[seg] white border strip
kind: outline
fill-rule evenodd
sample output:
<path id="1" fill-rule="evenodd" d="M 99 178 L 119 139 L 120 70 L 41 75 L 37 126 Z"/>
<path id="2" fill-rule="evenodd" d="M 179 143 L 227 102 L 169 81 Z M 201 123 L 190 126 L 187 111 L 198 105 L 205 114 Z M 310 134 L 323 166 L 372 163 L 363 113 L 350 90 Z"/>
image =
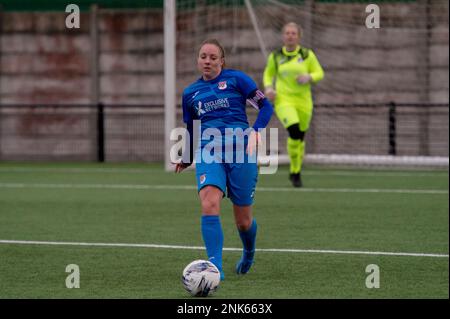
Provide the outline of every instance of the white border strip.
<path id="1" fill-rule="evenodd" d="M 133 184 L 58 184 L 36 183 L 0 183 L 0 188 L 25 188 L 60 189 L 64 188 L 85 189 L 121 189 L 144 190 L 195 190 L 198 188 L 193 185 L 155 185 Z M 257 187 L 257 192 L 307 192 L 312 193 L 316 192 L 337 193 L 386 193 L 391 194 L 395 193 L 400 194 L 448 194 L 448 190 L 416 189 L 361 189 L 339 188 L 304 188 L 282 187 Z"/>
<path id="2" fill-rule="evenodd" d="M 67 174 L 156 174 L 168 174 L 164 171 L 150 168 L 119 168 L 112 167 L 108 168 L 88 167 L 81 168 L 69 167 L 34 167 L 6 166 L 0 165 L 0 173 L 44 173 Z M 384 168 L 371 167 L 367 168 L 361 167 L 360 169 L 350 168 L 353 171 L 345 170 L 333 170 L 327 169 L 319 170 L 316 168 L 309 168 L 302 173 L 304 176 L 328 176 L 332 175 L 337 176 L 352 176 L 359 177 L 363 176 L 378 177 L 419 177 L 448 178 L 448 170 L 433 170 L 418 172 L 414 170 L 406 172 L 402 171 L 399 172 Z"/>
<path id="3" fill-rule="evenodd" d="M 374 166 L 405 167 L 441 168 L 448 169 L 449 167 L 449 157 L 431 156 L 403 156 L 381 155 L 338 154 L 307 154 L 305 157 L 305 164 L 337 165 L 354 165 L 362 167 Z M 272 156 L 263 156 L 259 157 L 259 161 L 263 163 L 272 162 L 277 159 L 279 164 L 284 164 L 289 163 L 289 156 L 284 154 L 276 158 Z"/>
<path id="4" fill-rule="evenodd" d="M 36 241 L 11 240 L 0 240 L 0 244 L 36 245 L 53 245 L 76 246 L 101 247 L 122 247 L 145 248 L 172 249 L 197 250 L 203 250 L 206 248 L 199 246 L 189 246 L 169 245 L 147 244 L 116 243 L 97 243 L 75 242 Z M 364 255 L 373 255 L 396 256 L 419 257 L 450 258 L 448 254 L 420 253 L 390 252 L 386 252 L 354 251 L 332 250 L 303 249 L 256 249 L 257 252 L 273 252 L 296 253 L 309 253 L 332 254 L 341 254 Z M 223 251 L 242 251 L 242 248 L 224 248 Z"/>
<path id="5" fill-rule="evenodd" d="M 91 174 L 110 174 L 114 173 L 121 174 L 154 174 L 156 173 L 167 174 L 165 171 L 148 168 L 107 168 L 87 167 L 83 168 L 65 167 L 58 168 L 32 167 L 8 166 L 0 166 L 0 173 L 49 173 L 72 174 L 78 174 L 82 173 Z M 439 177 L 448 178 L 448 171 L 436 171 L 420 172 L 418 173 L 413 171 L 409 172 L 397 172 L 371 168 L 371 171 L 358 170 L 350 171 L 338 170 L 340 171 L 326 169 L 324 170 L 308 169 L 304 172 L 302 174 L 306 176 L 344 176 L 367 177 L 434 177 L 432 178 Z"/>

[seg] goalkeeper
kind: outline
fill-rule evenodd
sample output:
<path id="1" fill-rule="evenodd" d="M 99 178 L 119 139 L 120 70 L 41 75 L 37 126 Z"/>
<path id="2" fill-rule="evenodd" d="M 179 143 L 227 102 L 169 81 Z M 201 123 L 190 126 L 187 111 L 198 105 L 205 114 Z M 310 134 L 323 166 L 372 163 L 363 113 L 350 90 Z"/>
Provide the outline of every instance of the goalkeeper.
<path id="1" fill-rule="evenodd" d="M 291 22 L 284 26 L 282 31 L 283 47 L 274 51 L 269 55 L 266 66 L 264 71 L 263 82 L 265 89 L 265 95 L 274 103 L 276 115 L 287 130 L 289 135 L 287 141 L 287 149 L 290 160 L 290 173 L 289 177 L 294 187 L 302 187 L 301 171 L 305 150 L 305 135 L 309 127 L 313 111 L 313 104 L 311 90 L 311 85 L 321 80 L 324 76 L 324 72 L 316 56 L 312 50 L 301 46 L 300 41 L 302 33 L 300 26 L 295 23 Z"/>

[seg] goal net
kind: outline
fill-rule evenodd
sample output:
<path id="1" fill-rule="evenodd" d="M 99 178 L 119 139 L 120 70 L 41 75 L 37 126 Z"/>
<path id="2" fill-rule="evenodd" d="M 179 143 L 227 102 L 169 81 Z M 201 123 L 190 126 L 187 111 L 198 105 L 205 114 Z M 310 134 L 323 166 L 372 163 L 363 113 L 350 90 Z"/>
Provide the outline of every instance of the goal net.
<path id="1" fill-rule="evenodd" d="M 247 73 L 262 87 L 262 76 L 268 53 L 282 45 L 281 30 L 285 23 L 294 21 L 304 29 L 300 45 L 313 49 L 325 71 L 325 79 L 313 87 L 314 113 L 310 128 L 306 136 L 306 154 L 305 163 L 369 166 L 440 167 L 448 168 L 449 107 L 448 103 L 449 75 L 448 58 L 448 12 L 449 2 L 444 0 L 428 1 L 384 1 L 373 7 L 368 1 L 270 0 L 178 0 L 176 8 L 176 79 L 176 89 L 179 102 L 183 88 L 197 79 L 199 75 L 196 69 L 196 56 L 200 43 L 207 38 L 216 38 L 225 46 L 227 67 L 239 69 Z M 286 142 L 287 134 L 274 114 L 269 127 L 278 128 L 279 163 L 287 162 Z M 249 122 L 254 121 L 257 112 L 248 108 Z M 178 107 L 177 126 L 181 125 L 181 111 Z"/>

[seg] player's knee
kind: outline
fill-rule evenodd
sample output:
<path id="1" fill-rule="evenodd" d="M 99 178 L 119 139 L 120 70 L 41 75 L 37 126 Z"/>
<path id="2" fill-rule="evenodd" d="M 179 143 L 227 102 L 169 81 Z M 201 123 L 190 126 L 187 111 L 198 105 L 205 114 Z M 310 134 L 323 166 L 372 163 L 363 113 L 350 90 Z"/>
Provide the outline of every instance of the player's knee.
<path id="1" fill-rule="evenodd" d="M 252 219 L 249 217 L 241 217 L 236 220 L 236 227 L 237 227 L 239 231 L 246 231 L 251 227 Z"/>
<path id="2" fill-rule="evenodd" d="M 202 208 L 202 212 L 206 214 L 219 214 L 220 210 L 220 203 L 223 194 L 222 191 L 217 188 L 213 186 L 207 186 L 203 188 L 202 188 L 199 194 Z"/>
<path id="3" fill-rule="evenodd" d="M 287 128 L 288 132 L 290 138 L 296 140 L 301 140 L 303 141 L 305 136 L 305 132 L 300 130 L 300 128 L 299 123 L 297 123 L 292 125 Z"/>
<path id="4" fill-rule="evenodd" d="M 207 196 L 201 200 L 202 211 L 203 213 L 212 214 L 218 214 L 220 211 L 220 200 L 219 200 L 212 196 Z"/>

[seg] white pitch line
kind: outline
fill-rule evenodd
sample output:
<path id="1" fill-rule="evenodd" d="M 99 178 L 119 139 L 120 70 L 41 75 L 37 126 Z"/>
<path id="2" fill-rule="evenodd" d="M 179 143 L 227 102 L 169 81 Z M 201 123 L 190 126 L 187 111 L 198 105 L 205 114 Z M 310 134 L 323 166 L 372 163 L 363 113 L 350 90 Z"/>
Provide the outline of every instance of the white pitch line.
<path id="1" fill-rule="evenodd" d="M 35 183 L 31 184 L 23 183 L 0 183 L 0 188 L 68 188 L 91 189 L 135 189 L 142 190 L 153 189 L 176 190 L 193 190 L 197 187 L 190 185 L 158 185 L 120 184 L 57 184 Z"/>
<path id="2" fill-rule="evenodd" d="M 382 171 L 378 172 L 375 170 L 371 172 L 357 171 L 353 172 L 347 171 L 330 171 L 324 170 L 322 171 L 308 171 L 304 172 L 305 176 L 341 176 L 364 177 L 415 177 L 413 178 L 422 177 L 448 177 L 448 171 L 440 173 L 417 173 L 395 172 L 390 172 Z"/>
<path id="3" fill-rule="evenodd" d="M 193 185 L 164 185 L 124 184 L 60 184 L 38 183 L 0 183 L 0 188 L 54 188 L 58 189 L 65 188 L 92 189 L 121 189 L 150 190 L 195 190 L 198 188 Z M 448 190 L 400 189 L 361 189 L 339 188 L 311 188 L 265 187 L 257 187 L 257 191 L 264 192 L 316 192 L 339 193 L 386 193 L 390 194 L 394 193 L 401 194 L 448 194 Z"/>
<path id="4" fill-rule="evenodd" d="M 83 173 L 112 173 L 135 174 L 140 174 L 144 173 L 153 174 L 156 172 L 164 174 L 165 173 L 162 169 L 158 171 L 150 169 L 146 169 L 130 168 L 129 169 L 125 168 L 72 168 L 68 167 L 64 168 L 49 168 L 27 167 L 0 167 L 0 172 L 3 173 L 58 173 L 72 173 L 76 174 Z"/>
<path id="5" fill-rule="evenodd" d="M 415 194 L 448 194 L 448 190 L 426 190 L 402 189 L 361 189 L 339 188 L 293 188 L 281 187 L 277 188 L 271 187 L 257 187 L 256 191 L 279 192 L 326 192 L 349 193 L 384 193 Z"/>
<path id="6" fill-rule="evenodd" d="M 63 168 L 49 168 L 27 167 L 0 167 L 0 173 L 29 173 L 33 172 L 42 173 L 72 173 L 76 174 L 83 173 L 109 173 L 132 174 L 141 174 L 145 173 L 152 174 L 156 173 L 154 169 L 122 168 L 69 168 L 71 167 Z M 334 175 L 332 176 L 378 177 L 448 177 L 448 171 L 444 172 L 416 173 L 380 171 L 375 170 L 371 172 L 363 171 L 357 171 L 353 172 L 349 171 L 338 171 L 324 170 L 322 171 L 308 170 L 304 172 L 304 176 L 327 176 Z M 164 174 L 167 172 L 158 169 L 158 173 Z"/>
<path id="7" fill-rule="evenodd" d="M 44 241 L 5 240 L 0 240 L 0 244 L 34 245 L 52 245 L 75 246 L 102 247 L 121 247 L 144 248 L 171 249 L 190 250 L 203 250 L 206 248 L 199 246 L 166 245 L 152 244 L 142 244 L 120 243 L 98 243 L 76 242 L 66 242 Z M 260 248 L 255 250 L 258 252 L 273 252 L 296 253 L 308 253 L 331 254 L 341 254 L 364 255 L 404 256 L 413 257 L 424 257 L 449 258 L 449 254 L 419 253 L 391 252 L 383 252 L 357 251 L 335 250 L 300 249 L 262 249 Z M 223 248 L 224 251 L 242 251 L 242 248 Z"/>

